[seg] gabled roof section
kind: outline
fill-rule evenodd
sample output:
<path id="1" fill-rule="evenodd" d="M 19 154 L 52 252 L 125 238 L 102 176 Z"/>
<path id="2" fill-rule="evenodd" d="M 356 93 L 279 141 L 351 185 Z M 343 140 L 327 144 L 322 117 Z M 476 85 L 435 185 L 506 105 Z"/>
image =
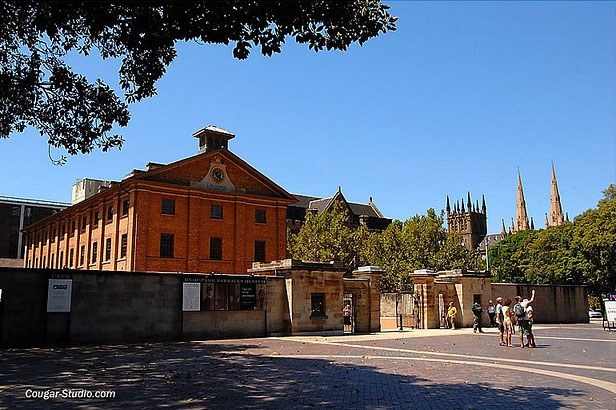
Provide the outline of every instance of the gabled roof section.
<path id="1" fill-rule="evenodd" d="M 341 195 L 351 212 L 355 215 L 360 216 L 364 215 L 376 218 L 385 218 L 384 216 L 372 200 L 371 196 L 368 204 L 354 203 L 350 202 L 349 203 L 339 190 L 334 196 L 325 198 L 296 194 L 291 195 L 296 198 L 296 202 L 288 205 L 294 207 L 308 209 L 315 209 L 320 214 L 326 210 L 332 209 L 330 208 L 337 195 Z"/>
<path id="2" fill-rule="evenodd" d="M 337 201 L 342 202 L 345 207 L 349 210 L 349 212 L 353 213 L 353 210 L 342 193 L 340 187 L 338 187 L 338 190 L 334 196 L 330 198 L 325 198 L 317 200 L 311 201 L 309 204 L 309 209 L 316 209 L 319 215 L 327 211 L 332 211 L 334 205 Z"/>
<path id="3" fill-rule="evenodd" d="M 301 195 L 297 194 L 292 194 L 292 195 L 297 201 L 288 205 L 294 207 L 307 209 L 309 206 L 310 202 L 316 200 L 321 199 L 318 197 Z"/>
<path id="4" fill-rule="evenodd" d="M 183 159 L 176 162 L 153 169 L 131 176 L 126 179 L 154 181 L 185 186 L 189 186 L 196 182 L 202 181 L 208 174 L 214 161 L 224 163 L 226 173 L 235 187 L 235 193 L 244 193 L 281 198 L 290 202 L 296 200 L 293 196 L 266 176 L 257 170 L 242 159 L 225 148 L 221 148 Z"/>

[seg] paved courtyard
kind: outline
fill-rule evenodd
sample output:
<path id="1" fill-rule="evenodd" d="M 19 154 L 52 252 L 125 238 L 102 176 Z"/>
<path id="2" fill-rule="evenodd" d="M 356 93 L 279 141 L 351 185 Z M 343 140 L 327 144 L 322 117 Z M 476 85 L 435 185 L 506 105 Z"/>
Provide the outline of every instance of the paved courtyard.
<path id="1" fill-rule="evenodd" d="M 538 349 L 499 347 L 497 331 L 489 329 L 483 334 L 473 334 L 471 329 L 449 330 L 413 330 L 366 335 L 326 337 L 295 337 L 195 342 L 0 350 L 0 408 L 153 408 L 239 408 L 258 409 L 325 408 L 361 409 L 452 408 L 477 409 L 490 407 L 547 409 L 564 408 L 615 409 L 616 405 L 616 333 L 602 330 L 598 323 L 536 326 Z M 112 393 L 110 398 L 83 397 Z M 40 398 L 45 394 L 59 397 Z"/>

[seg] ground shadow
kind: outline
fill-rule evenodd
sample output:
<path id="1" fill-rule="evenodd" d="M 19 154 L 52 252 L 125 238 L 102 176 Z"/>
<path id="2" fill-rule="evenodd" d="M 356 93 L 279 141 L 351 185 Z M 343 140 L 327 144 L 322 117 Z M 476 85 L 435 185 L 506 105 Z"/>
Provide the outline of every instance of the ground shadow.
<path id="1" fill-rule="evenodd" d="M 331 360 L 280 356 L 254 341 L 211 343 L 185 342 L 181 343 L 8 350 L 0 358 L 0 407 L 65 408 L 149 408 L 156 407 L 179 408 L 238 408 L 251 409 L 320 408 L 469 408 L 505 407 L 558 408 L 571 406 L 567 399 L 588 394 L 578 390 L 540 387 L 508 389 L 495 388 L 489 382 L 465 382 L 435 383 L 427 379 L 384 371 L 368 364 L 347 364 Z M 26 399 L 25 392 L 29 389 L 68 389 L 113 390 L 117 396 L 111 399 Z"/>

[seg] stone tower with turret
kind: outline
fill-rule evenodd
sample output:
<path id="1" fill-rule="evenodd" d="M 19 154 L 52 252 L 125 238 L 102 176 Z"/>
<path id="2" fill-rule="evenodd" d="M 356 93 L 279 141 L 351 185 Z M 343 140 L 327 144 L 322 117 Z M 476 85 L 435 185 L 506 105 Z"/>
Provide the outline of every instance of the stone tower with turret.
<path id="1" fill-rule="evenodd" d="M 468 191 L 466 206 L 464 199 L 451 206 L 448 195 L 446 201 L 446 208 L 448 232 L 459 232 L 467 249 L 474 250 L 478 248 L 479 243 L 483 240 L 487 233 L 487 216 L 485 198 L 483 195 L 482 200 L 481 208 L 478 201 L 473 205 L 470 194 Z"/>

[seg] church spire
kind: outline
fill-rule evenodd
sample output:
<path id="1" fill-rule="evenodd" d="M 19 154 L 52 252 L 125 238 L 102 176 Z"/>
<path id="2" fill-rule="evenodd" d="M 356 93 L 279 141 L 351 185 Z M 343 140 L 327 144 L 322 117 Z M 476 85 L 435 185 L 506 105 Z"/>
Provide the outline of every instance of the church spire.
<path id="1" fill-rule="evenodd" d="M 529 229 L 529 223 L 524 196 L 521 178 L 519 168 L 518 171 L 518 187 L 517 198 L 516 221 L 516 231 L 521 231 Z"/>
<path id="2" fill-rule="evenodd" d="M 505 237 L 507 234 L 505 226 L 504 219 L 500 220 L 502 221 L 502 226 L 501 233 L 502 237 Z"/>
<path id="3" fill-rule="evenodd" d="M 558 188 L 557 180 L 555 174 L 554 164 L 552 163 L 551 189 L 550 204 L 549 226 L 558 226 L 562 224 L 564 220 L 562 208 L 561 201 Z"/>
<path id="4" fill-rule="evenodd" d="M 449 196 L 447 194 L 446 201 L 446 209 L 447 215 L 450 215 L 451 211 Z"/>

